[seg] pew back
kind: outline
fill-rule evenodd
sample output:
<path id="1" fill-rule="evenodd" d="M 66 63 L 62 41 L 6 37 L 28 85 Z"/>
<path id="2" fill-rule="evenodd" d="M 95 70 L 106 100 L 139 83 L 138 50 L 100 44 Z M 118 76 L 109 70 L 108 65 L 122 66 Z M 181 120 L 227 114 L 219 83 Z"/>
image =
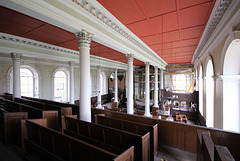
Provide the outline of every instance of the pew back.
<path id="1" fill-rule="evenodd" d="M 124 150 L 128 149 L 130 146 L 134 145 L 134 149 L 135 159 L 136 160 L 148 161 L 150 158 L 150 134 L 148 133 L 143 136 L 116 129 L 96 124 L 83 121 L 68 117 L 65 117 L 66 123 L 66 130 L 73 132 L 80 135 L 88 137 L 95 140 L 100 141 L 109 145 L 117 147 Z"/>
<path id="2" fill-rule="evenodd" d="M 100 160 L 112 161 L 110 160 L 121 161 L 119 160 L 126 161 L 130 161 L 130 160 L 126 158 L 132 157 L 128 156 L 130 155 L 126 156 L 126 153 L 131 154 L 132 154 L 133 150 L 133 147 L 130 147 L 127 152 L 123 154 L 119 156 L 89 144 L 56 131 L 48 128 L 29 120 L 26 120 L 26 125 L 27 135 L 25 135 L 25 142 L 29 145 L 42 150 L 44 152 L 51 156 L 54 160 L 69 160 L 73 161 L 82 160 L 87 160 L 91 161 Z"/>

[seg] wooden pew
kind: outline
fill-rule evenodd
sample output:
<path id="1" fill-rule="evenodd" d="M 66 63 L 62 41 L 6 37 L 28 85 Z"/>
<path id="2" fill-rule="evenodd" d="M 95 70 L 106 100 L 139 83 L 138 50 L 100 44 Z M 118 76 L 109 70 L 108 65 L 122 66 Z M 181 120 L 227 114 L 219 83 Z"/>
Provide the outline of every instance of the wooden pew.
<path id="1" fill-rule="evenodd" d="M 150 132 L 150 151 L 151 155 L 149 159 L 154 160 L 154 157 L 157 151 L 158 145 L 158 128 L 157 124 L 153 126 L 148 125 L 134 122 L 130 121 L 127 121 L 122 119 L 118 119 L 110 117 L 105 116 L 105 114 L 99 114 L 95 115 L 95 123 L 114 128 L 125 131 L 137 134 L 142 135 L 142 136 L 149 132 Z"/>
<path id="2" fill-rule="evenodd" d="M 58 112 L 58 118 L 59 116 L 58 120 L 61 120 L 62 115 L 63 116 L 68 115 L 72 115 L 72 108 L 70 107 L 60 107 L 55 105 L 49 104 L 44 103 L 29 99 L 22 98 L 18 98 L 16 99 L 15 100 L 15 101 L 23 104 L 38 108 L 39 109 L 45 110 L 48 111 L 53 111 L 57 110 Z M 59 123 L 60 131 L 61 129 L 61 121 Z"/>
<path id="3" fill-rule="evenodd" d="M 95 113 L 96 114 L 106 114 L 106 116 L 112 116 L 116 118 L 125 118 L 123 119 L 128 120 L 132 119 L 134 121 L 138 121 L 141 123 L 149 124 L 150 125 L 154 125 L 156 122 L 158 125 L 158 143 L 178 148 L 192 152 L 196 153 L 198 148 L 197 147 L 197 130 L 203 130 L 210 131 L 212 140 L 213 140 L 214 144 L 219 145 L 226 146 L 232 155 L 235 160 L 240 160 L 240 154 L 238 148 L 240 140 L 240 133 L 239 133 L 212 128 L 208 128 L 204 126 L 201 126 L 186 124 L 170 121 L 144 117 L 135 115 L 126 114 L 110 111 L 105 111 L 100 109 L 96 109 L 92 108 L 92 120 L 94 120 Z M 129 115 L 131 116 L 126 116 Z"/>
<path id="4" fill-rule="evenodd" d="M 46 127 L 46 123 L 44 123 L 44 119 L 39 120 L 30 120 L 22 121 L 24 143 L 24 151 L 26 156 L 28 150 L 33 147 L 40 151 L 53 160 L 63 161 L 64 160 L 69 160 L 73 161 L 82 160 L 94 161 L 98 160 L 111 161 L 133 161 L 133 151 L 134 147 L 133 146 L 127 149 L 123 154 L 117 155 L 82 141 L 56 131 Z"/>
<path id="5" fill-rule="evenodd" d="M 136 115 L 132 115 L 130 114 L 117 112 L 111 111 L 105 111 L 100 109 L 92 108 L 91 110 L 92 116 L 92 120 L 94 123 L 95 115 L 98 114 L 105 114 L 105 116 L 121 119 L 122 119 L 135 122 L 140 123 L 141 123 L 153 126 L 155 125 L 157 120 L 153 119 L 149 119 L 148 117 Z"/>
<path id="6" fill-rule="evenodd" d="M 64 131 L 69 131 L 78 135 L 87 137 L 97 141 L 99 141 L 112 146 L 125 150 L 129 148 L 130 146 L 134 145 L 134 151 L 135 161 L 149 161 L 150 159 L 150 134 L 149 132 L 143 136 L 124 131 L 104 126 L 93 123 L 86 122 L 84 121 L 68 117 L 65 117 L 66 125 L 66 130 Z"/>
<path id="7" fill-rule="evenodd" d="M 27 117 L 27 112 L 9 112 L 3 109 L 0 109 L 0 137 L 6 144 L 11 143 L 19 143 L 19 142 L 21 139 L 21 131 L 20 120 L 29 118 Z"/>
<path id="8" fill-rule="evenodd" d="M 49 127 L 54 128 L 52 129 L 58 130 L 59 128 L 59 124 L 58 111 L 54 110 L 51 110 L 47 111 L 42 109 L 34 108 L 34 107 L 23 104 L 16 102 L 11 101 L 9 100 L 5 100 L 5 105 L 4 109 L 8 110 L 6 111 L 17 112 L 27 112 L 29 120 L 30 119 L 44 118 L 48 119 L 48 123 Z"/>
<path id="9" fill-rule="evenodd" d="M 70 104 L 66 103 L 58 102 L 55 101 L 42 99 L 29 97 L 21 97 L 28 100 L 31 100 L 45 104 L 46 108 L 51 108 L 51 106 L 56 106 L 60 107 L 62 112 L 60 113 L 64 114 L 63 113 L 65 114 L 61 116 L 70 115 L 79 115 L 79 106 L 73 105 L 75 104 Z M 70 109 L 72 110 L 69 110 Z"/>
<path id="10" fill-rule="evenodd" d="M 227 147 L 223 146 L 215 145 L 214 154 L 214 161 L 235 161 L 235 160 L 229 151 Z"/>

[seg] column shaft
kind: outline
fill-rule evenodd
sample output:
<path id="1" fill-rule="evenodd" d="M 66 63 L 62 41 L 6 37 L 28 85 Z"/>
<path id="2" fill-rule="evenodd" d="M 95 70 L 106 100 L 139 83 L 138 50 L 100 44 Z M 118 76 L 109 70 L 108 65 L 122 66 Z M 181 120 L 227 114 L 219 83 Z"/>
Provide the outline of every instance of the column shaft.
<path id="1" fill-rule="evenodd" d="M 132 114 L 134 113 L 133 98 L 133 56 L 132 54 L 128 54 L 127 56 L 128 60 L 128 84 L 127 89 L 128 87 L 127 96 L 127 112 L 128 114 Z"/>
<path id="2" fill-rule="evenodd" d="M 100 78 L 101 70 L 99 66 L 97 69 L 98 78 L 97 76 L 98 84 L 98 93 L 97 104 L 98 102 L 97 108 L 102 108 L 101 103 L 101 93 L 102 95 L 101 86 L 101 79 Z"/>
<path id="3" fill-rule="evenodd" d="M 160 69 L 161 73 L 160 79 L 161 79 L 160 83 L 161 87 L 159 88 L 164 89 L 164 84 L 163 73 L 163 69 Z"/>
<path id="4" fill-rule="evenodd" d="M 154 85 L 155 85 L 154 88 L 154 107 L 159 107 L 158 104 L 158 68 L 159 67 L 155 66 L 155 70 Z"/>
<path id="5" fill-rule="evenodd" d="M 147 61 L 145 68 L 145 114 L 143 115 L 148 116 L 150 116 L 150 99 L 149 94 L 150 96 L 149 89 L 149 64 Z"/>
<path id="6" fill-rule="evenodd" d="M 74 69 L 73 62 L 71 61 L 69 62 L 70 74 L 70 103 L 73 104 L 74 104 Z"/>
<path id="7" fill-rule="evenodd" d="M 118 80 L 117 73 L 117 69 L 115 69 L 115 97 L 113 98 L 115 98 L 114 102 L 118 102 Z"/>
<path id="8" fill-rule="evenodd" d="M 20 68 L 21 58 L 22 54 L 16 53 L 11 53 L 11 55 L 13 62 L 13 98 L 18 97 L 16 98 L 20 98 L 21 96 L 21 91 L 20 76 Z"/>
<path id="9" fill-rule="evenodd" d="M 90 44 L 92 39 L 92 35 L 84 30 L 76 34 L 77 38 L 79 41 L 79 46 L 80 54 L 79 58 L 80 76 L 80 94 L 79 105 L 80 111 L 79 109 L 80 114 L 79 115 L 81 120 L 91 122 L 91 105 L 90 100 L 91 96 L 90 85 L 91 87 L 90 81 L 91 77 L 90 76 Z"/>

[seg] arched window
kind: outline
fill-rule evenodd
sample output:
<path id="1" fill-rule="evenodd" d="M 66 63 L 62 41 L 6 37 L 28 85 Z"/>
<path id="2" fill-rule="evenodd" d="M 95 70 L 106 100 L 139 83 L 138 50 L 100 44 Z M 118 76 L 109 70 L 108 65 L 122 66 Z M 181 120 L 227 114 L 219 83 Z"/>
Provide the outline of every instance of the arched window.
<path id="1" fill-rule="evenodd" d="M 206 70 L 206 123 L 208 127 L 214 127 L 214 120 L 213 122 L 214 118 L 214 84 L 213 77 L 214 75 L 213 64 L 211 59 L 209 59 L 207 63 Z"/>
<path id="2" fill-rule="evenodd" d="M 61 69 L 57 70 L 54 74 L 54 100 L 60 102 L 66 102 L 70 99 L 68 99 L 69 87 L 68 74 L 65 69 Z"/>
<path id="3" fill-rule="evenodd" d="M 20 68 L 20 86 L 21 96 L 33 97 L 38 98 L 39 96 L 39 79 L 37 71 L 32 67 L 28 65 L 21 65 Z M 9 92 L 12 93 L 13 91 L 13 70 L 11 67 L 8 73 L 9 77 L 9 83 L 10 81 L 9 88 Z"/>
<path id="4" fill-rule="evenodd" d="M 202 65 L 200 65 L 199 70 L 199 79 L 198 77 L 199 83 L 199 88 L 198 86 L 199 90 L 199 110 L 202 115 L 203 115 L 203 79 L 202 75 L 203 77 L 203 72 Z"/>
<path id="5" fill-rule="evenodd" d="M 236 39 L 232 41 L 232 42 L 229 46 L 226 52 L 224 60 L 223 69 L 223 121 L 223 129 L 226 130 L 232 130 L 230 131 L 240 132 L 240 80 L 240 39 Z"/>

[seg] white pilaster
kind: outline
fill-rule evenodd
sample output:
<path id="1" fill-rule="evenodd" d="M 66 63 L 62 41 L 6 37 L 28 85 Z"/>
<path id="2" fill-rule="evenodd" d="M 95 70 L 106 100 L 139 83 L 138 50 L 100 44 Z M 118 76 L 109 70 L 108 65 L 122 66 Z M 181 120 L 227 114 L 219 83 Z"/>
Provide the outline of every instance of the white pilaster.
<path id="1" fill-rule="evenodd" d="M 91 122 L 91 106 L 90 99 L 91 95 L 90 86 L 91 86 L 90 81 L 90 45 L 93 35 L 84 30 L 83 30 L 76 34 L 76 36 L 79 42 L 79 48 L 80 54 L 79 58 L 80 78 L 80 89 L 79 110 L 80 114 L 79 115 L 81 120 Z"/>
<path id="2" fill-rule="evenodd" d="M 154 75 L 155 73 L 154 80 L 154 86 L 155 84 L 154 89 L 154 107 L 159 107 L 158 104 L 158 66 L 155 66 L 155 71 Z"/>
<path id="3" fill-rule="evenodd" d="M 149 89 L 149 62 L 146 62 L 145 65 L 145 112 L 144 116 L 151 116 L 150 111 L 150 99 L 149 94 L 150 96 Z"/>
<path id="4" fill-rule="evenodd" d="M 21 97 L 20 76 L 20 68 L 21 58 L 22 54 L 18 53 L 11 53 L 11 55 L 13 62 L 13 98 L 18 97 L 16 98 L 20 98 Z"/>
<path id="5" fill-rule="evenodd" d="M 128 87 L 127 96 L 127 112 L 128 114 L 132 114 L 134 113 L 133 98 L 133 58 L 134 58 L 133 54 L 129 54 L 127 55 L 128 61 L 128 82 L 127 89 Z"/>
<path id="6" fill-rule="evenodd" d="M 101 92 L 102 94 L 101 87 L 101 82 L 100 78 L 101 70 L 99 66 L 97 69 L 98 78 L 97 76 L 98 88 L 98 92 L 97 103 L 97 105 L 98 103 L 97 108 L 101 109 L 102 108 L 101 101 Z"/>
<path id="7" fill-rule="evenodd" d="M 160 88 L 163 89 L 164 89 L 164 84 L 163 73 L 163 69 L 160 69 L 161 74 L 160 77 L 161 81 L 160 79 L 160 86 L 161 84 Z"/>
<path id="8" fill-rule="evenodd" d="M 118 82 L 117 73 L 117 69 L 115 69 L 115 97 L 113 98 L 115 98 L 114 102 L 118 102 Z"/>
<path id="9" fill-rule="evenodd" d="M 73 104 L 74 104 L 74 65 L 73 61 L 69 61 L 68 64 L 69 62 L 70 76 L 70 103 Z"/>

